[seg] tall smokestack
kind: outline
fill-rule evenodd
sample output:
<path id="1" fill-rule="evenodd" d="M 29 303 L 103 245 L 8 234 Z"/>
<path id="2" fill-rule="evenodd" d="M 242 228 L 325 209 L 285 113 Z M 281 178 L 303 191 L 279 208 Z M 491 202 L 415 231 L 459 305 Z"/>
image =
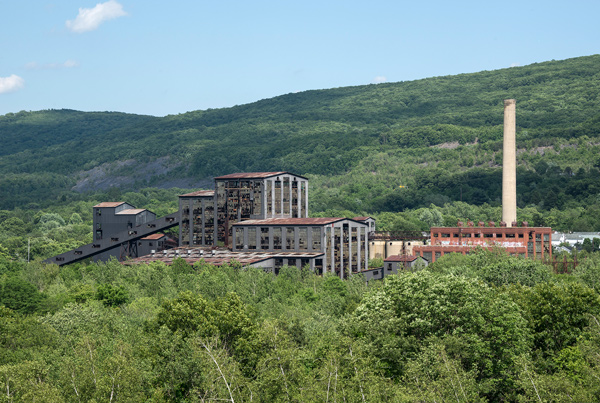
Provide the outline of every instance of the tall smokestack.
<path id="1" fill-rule="evenodd" d="M 502 219 L 508 227 L 511 227 L 513 222 L 516 222 L 516 115 L 515 111 L 516 107 L 516 100 L 512 99 L 508 99 L 504 101 L 504 134 L 503 157 L 503 172 L 502 195 Z"/>

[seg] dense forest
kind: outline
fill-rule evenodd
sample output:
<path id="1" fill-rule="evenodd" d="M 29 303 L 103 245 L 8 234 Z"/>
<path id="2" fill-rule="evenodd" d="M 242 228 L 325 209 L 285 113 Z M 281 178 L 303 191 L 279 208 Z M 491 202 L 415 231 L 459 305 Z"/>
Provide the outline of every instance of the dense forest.
<path id="1" fill-rule="evenodd" d="M 379 231 L 417 230 L 469 220 L 500 221 L 503 99 L 517 98 L 518 219 L 564 231 L 600 231 L 600 55 L 473 74 L 290 94 L 231 108 L 191 112 L 162 118 L 109 112 L 54 110 L 0 115 L 0 323 L 0 402 L 166 401 L 355 402 L 577 402 L 600 401 L 600 254 L 598 242 L 590 243 L 578 256 L 580 264 L 571 274 L 555 274 L 543 263 L 509 257 L 498 251 L 446 256 L 428 267 L 367 284 L 359 274 L 348 281 L 287 267 L 277 276 L 235 264 L 216 268 L 202 262 L 129 266 L 116 262 L 75 264 L 63 267 L 42 264 L 41 260 L 92 241 L 92 206 L 102 201 L 124 201 L 161 215 L 178 210 L 177 195 L 211 184 L 212 176 L 241 171 L 288 170 L 310 178 L 309 207 L 312 216 L 375 216 Z"/>
<path id="2" fill-rule="evenodd" d="M 78 264 L 62 267 L 0 259 L 0 400 L 10 402 L 166 401 L 177 402 L 229 401 L 234 402 L 444 402 L 591 402 L 600 400 L 600 295 L 600 255 L 594 252 L 570 275 L 555 275 L 543 263 L 505 256 L 502 252 L 480 252 L 469 256 L 447 255 L 424 270 L 387 277 L 385 281 L 366 284 L 360 274 L 345 282 L 334 276 L 318 277 L 308 270 L 284 267 L 278 276 L 237 265 L 214 267 L 200 262 L 192 266 L 180 259 L 170 266 L 158 262 L 147 265 L 125 266 L 115 261 L 99 264 Z"/>

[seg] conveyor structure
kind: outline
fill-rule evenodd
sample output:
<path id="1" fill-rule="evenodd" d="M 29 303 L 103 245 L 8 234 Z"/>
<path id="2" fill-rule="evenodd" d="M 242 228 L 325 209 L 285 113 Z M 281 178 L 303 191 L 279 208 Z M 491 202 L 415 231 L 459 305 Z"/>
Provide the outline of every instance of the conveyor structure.
<path id="1" fill-rule="evenodd" d="M 127 258 L 137 258 L 137 241 L 148 236 L 179 225 L 180 219 L 180 211 L 179 211 L 148 222 L 130 229 L 113 234 L 103 239 L 95 240 L 94 242 L 55 256 L 44 261 L 46 263 L 53 263 L 61 266 L 77 262 L 116 248 L 120 248 L 119 259 L 121 262 Z"/>

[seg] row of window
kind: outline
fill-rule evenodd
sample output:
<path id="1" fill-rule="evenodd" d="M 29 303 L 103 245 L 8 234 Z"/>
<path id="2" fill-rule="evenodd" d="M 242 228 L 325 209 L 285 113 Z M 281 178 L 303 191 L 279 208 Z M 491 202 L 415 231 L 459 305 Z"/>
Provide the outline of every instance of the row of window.
<path id="1" fill-rule="evenodd" d="M 321 228 L 311 228 L 310 235 L 308 227 L 298 227 L 298 245 L 296 245 L 295 227 L 279 227 L 269 228 L 271 227 L 251 227 L 246 229 L 247 237 L 247 248 L 253 250 L 258 249 L 267 250 L 271 249 L 271 241 L 274 250 L 282 250 L 284 243 L 287 250 L 309 250 L 309 242 L 312 242 L 311 250 L 321 250 Z M 236 228 L 235 241 L 236 249 L 244 249 L 244 228 Z"/>

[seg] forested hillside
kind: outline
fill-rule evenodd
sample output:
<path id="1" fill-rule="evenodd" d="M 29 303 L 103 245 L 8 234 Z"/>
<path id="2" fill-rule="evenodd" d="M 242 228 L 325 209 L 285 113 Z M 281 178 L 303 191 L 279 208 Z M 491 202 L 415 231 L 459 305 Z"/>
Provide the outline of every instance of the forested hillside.
<path id="1" fill-rule="evenodd" d="M 520 206 L 535 204 L 543 209 L 560 208 L 572 200 L 579 205 L 598 194 L 595 170 L 598 165 L 600 122 L 600 56 L 596 55 L 500 70 L 412 81 L 296 93 L 230 108 L 192 112 L 161 118 L 110 113 L 88 113 L 60 110 L 8 114 L 0 117 L 0 140 L 4 146 L 0 154 L 0 209 L 71 197 L 71 189 L 92 190 L 122 185 L 129 190 L 147 186 L 172 186 L 173 180 L 182 179 L 193 188 L 212 176 L 239 171 L 286 170 L 311 176 L 318 188 L 331 189 L 319 195 L 319 205 L 371 212 L 392 211 L 461 199 L 471 204 L 498 203 L 503 109 L 502 100 L 508 98 L 517 98 Z M 352 183 L 353 188 L 332 189 L 339 183 Z M 403 193 L 397 191 L 399 185 L 405 186 Z"/>

